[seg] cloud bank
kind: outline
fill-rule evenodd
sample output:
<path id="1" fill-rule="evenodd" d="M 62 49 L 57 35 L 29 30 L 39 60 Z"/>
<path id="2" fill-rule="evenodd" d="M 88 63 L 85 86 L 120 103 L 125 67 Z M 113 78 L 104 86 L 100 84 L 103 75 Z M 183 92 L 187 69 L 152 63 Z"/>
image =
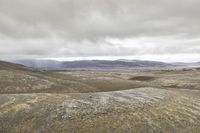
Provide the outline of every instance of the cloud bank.
<path id="1" fill-rule="evenodd" d="M 0 58 L 58 58 L 81 57 L 104 57 L 109 56 L 122 58 L 127 56 L 144 57 L 148 55 L 161 57 L 168 55 L 174 56 L 189 55 L 187 56 L 198 55 L 200 52 L 200 14 L 199 16 L 200 8 L 200 0 L 176 0 L 172 1 L 164 0 L 107 0 L 39 0 L 0 0 Z"/>

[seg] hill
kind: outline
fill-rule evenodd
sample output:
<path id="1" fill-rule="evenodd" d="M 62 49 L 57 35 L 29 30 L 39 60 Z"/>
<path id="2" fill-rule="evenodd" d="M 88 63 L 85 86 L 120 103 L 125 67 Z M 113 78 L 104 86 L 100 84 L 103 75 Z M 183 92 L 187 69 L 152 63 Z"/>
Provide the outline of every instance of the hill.
<path id="1" fill-rule="evenodd" d="M 3 70 L 31 70 L 31 69 L 20 64 L 17 64 L 4 61 L 0 61 L 0 69 Z"/>
<path id="2" fill-rule="evenodd" d="M 200 128 L 200 68 L 169 69 L 161 70 L 118 70 L 106 71 L 102 70 L 88 71 L 60 71 L 36 70 L 12 63 L 4 62 L 0 62 L 0 132 L 11 133 L 42 132 L 55 133 L 78 132 L 85 133 L 120 132 L 142 133 L 157 132 L 198 132 Z"/>
<path id="3" fill-rule="evenodd" d="M 42 92 L 51 93 L 71 93 L 94 92 L 109 91 L 130 89 L 134 88 L 143 87 L 154 87 L 163 88 L 167 87 L 172 88 L 185 88 L 190 87 L 190 89 L 198 89 L 199 85 L 197 81 L 198 81 L 198 74 L 200 73 L 199 69 L 179 69 L 175 70 L 171 69 L 167 70 L 132 70 L 116 70 L 106 71 L 102 70 L 96 71 L 63 71 L 37 70 L 20 65 L 1 61 L 0 64 L 0 93 L 44 93 Z M 196 75 L 196 76 L 191 77 L 191 74 Z M 102 64 L 106 64 L 104 61 Z M 110 64 L 110 62 L 107 63 Z"/>
<path id="4" fill-rule="evenodd" d="M 39 69 L 54 70 L 95 70 L 105 70 L 130 69 L 149 69 L 164 68 L 168 68 L 177 66 L 178 65 L 166 63 L 153 61 L 149 61 L 133 60 L 115 60 L 111 61 L 101 60 L 89 60 L 71 61 L 64 61 L 46 60 L 15 60 L 13 62 L 25 65 L 26 66 Z"/>
<path id="5" fill-rule="evenodd" d="M 48 71 L 41 70 L 37 70 L 20 65 L 12 63 L 1 61 L 0 62 L 0 93 L 29 93 L 36 92 L 34 93 L 47 92 L 55 92 L 53 93 L 60 92 L 76 92 L 80 92 L 89 91 L 90 87 L 86 85 L 79 82 L 77 82 L 69 75 L 65 75 Z M 84 89 L 87 88 L 87 90 Z"/>

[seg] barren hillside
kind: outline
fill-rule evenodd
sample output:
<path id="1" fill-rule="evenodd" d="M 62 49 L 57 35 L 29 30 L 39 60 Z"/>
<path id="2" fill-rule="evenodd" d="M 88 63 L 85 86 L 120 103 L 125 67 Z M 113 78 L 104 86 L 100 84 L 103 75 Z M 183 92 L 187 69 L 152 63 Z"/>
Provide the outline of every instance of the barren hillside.
<path id="1" fill-rule="evenodd" d="M 0 132 L 5 133 L 14 132 L 19 133 L 38 132 L 36 133 L 45 132 L 51 133 L 70 132 L 100 132 L 142 132 L 179 132 L 183 133 L 190 132 L 198 132 L 200 128 L 200 69 L 155 70 L 110 71 L 40 71 L 27 68 L 23 66 L 4 62 L 0 62 Z"/>

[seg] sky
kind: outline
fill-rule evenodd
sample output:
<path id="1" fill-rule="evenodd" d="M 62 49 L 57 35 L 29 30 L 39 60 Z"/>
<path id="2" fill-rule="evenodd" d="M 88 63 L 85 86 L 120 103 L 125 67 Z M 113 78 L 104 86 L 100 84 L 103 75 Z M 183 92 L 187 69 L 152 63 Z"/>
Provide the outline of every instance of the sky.
<path id="1" fill-rule="evenodd" d="M 168 62 L 191 62 L 200 61 L 200 0 L 175 0 L 171 1 L 167 0 L 0 0 L 0 59 L 21 59 L 25 58 L 36 59 L 74 60 L 87 59 L 103 59 L 107 60 L 118 59 L 130 59 L 153 60 Z"/>

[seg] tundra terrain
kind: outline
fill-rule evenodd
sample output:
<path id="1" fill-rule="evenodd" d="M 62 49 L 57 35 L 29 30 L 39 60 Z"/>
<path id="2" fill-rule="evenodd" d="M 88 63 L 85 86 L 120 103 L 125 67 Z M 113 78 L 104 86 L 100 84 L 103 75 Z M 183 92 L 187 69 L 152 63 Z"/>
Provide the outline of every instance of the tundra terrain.
<path id="1" fill-rule="evenodd" d="M 72 133 L 93 133 L 112 132 L 119 133 L 123 132 L 132 133 L 167 133 L 172 132 L 177 133 L 198 133 L 200 130 L 200 68 L 195 68 L 154 70 L 107 70 L 79 71 L 54 71 L 36 70 L 20 65 L 4 62 L 0 62 L 0 133 Z"/>

